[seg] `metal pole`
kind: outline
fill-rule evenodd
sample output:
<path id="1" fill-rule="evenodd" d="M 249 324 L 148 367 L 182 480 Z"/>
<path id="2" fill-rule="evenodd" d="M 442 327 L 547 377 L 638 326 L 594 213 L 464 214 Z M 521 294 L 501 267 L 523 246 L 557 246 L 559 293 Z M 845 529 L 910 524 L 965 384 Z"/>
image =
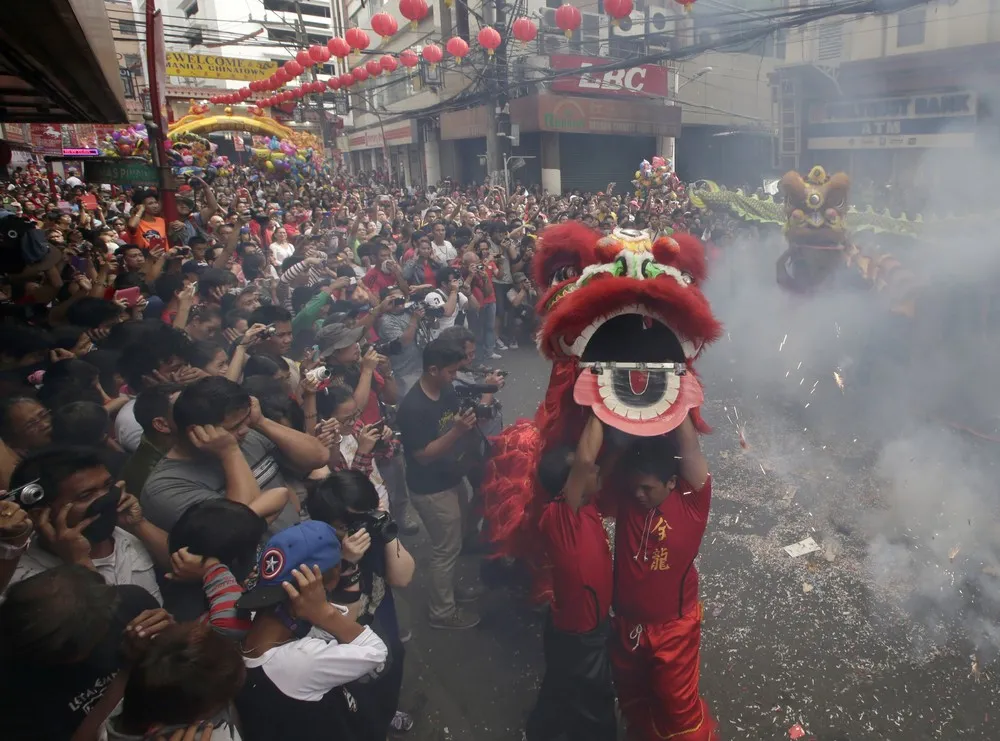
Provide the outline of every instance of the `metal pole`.
<path id="1" fill-rule="evenodd" d="M 303 49 L 308 49 L 309 45 L 308 35 L 305 25 L 301 9 L 300 0 L 295 0 L 295 8 L 297 16 L 296 33 L 299 45 Z M 316 105 L 321 141 L 325 149 L 328 145 L 328 140 L 323 99 L 324 93 L 317 96 Z M 319 81 L 315 66 L 309 68 L 309 76 L 313 82 Z"/>
<path id="2" fill-rule="evenodd" d="M 148 81 L 150 93 L 152 125 L 147 126 L 148 134 L 154 161 L 158 172 L 159 194 L 164 216 L 167 222 L 173 221 L 178 218 L 171 174 L 164 145 L 166 137 L 166 116 L 162 106 L 163 98 L 162 94 L 166 79 L 160 79 L 161 72 L 166 67 L 159 62 L 165 59 L 165 49 L 163 48 L 162 17 L 155 7 L 155 0 L 146 0 L 146 42 Z"/>

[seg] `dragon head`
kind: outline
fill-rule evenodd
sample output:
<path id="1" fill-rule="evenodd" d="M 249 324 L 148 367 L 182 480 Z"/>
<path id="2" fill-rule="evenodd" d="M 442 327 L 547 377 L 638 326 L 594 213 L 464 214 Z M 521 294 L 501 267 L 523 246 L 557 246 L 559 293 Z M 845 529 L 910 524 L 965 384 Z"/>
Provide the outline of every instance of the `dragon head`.
<path id="1" fill-rule="evenodd" d="M 780 188 L 785 198 L 786 236 L 790 244 L 811 249 L 840 249 L 846 240 L 845 218 L 850 180 L 846 174 L 840 172 L 830 177 L 821 166 L 814 166 L 804 179 L 794 171 L 786 174 L 780 182 Z"/>
<path id="2" fill-rule="evenodd" d="M 708 274 L 702 243 L 692 235 L 680 234 L 651 243 L 645 232 L 618 229 L 606 237 L 578 223 L 568 222 L 543 231 L 535 262 L 536 284 L 547 287 L 538 304 L 542 323 L 539 338 L 540 350 L 558 366 L 571 362 L 577 370 L 572 397 L 578 405 L 591 407 L 603 423 L 633 435 L 654 436 L 676 429 L 690 410 L 700 406 L 703 400 L 701 385 L 690 367 L 705 345 L 718 337 L 722 329 L 700 287 Z"/>

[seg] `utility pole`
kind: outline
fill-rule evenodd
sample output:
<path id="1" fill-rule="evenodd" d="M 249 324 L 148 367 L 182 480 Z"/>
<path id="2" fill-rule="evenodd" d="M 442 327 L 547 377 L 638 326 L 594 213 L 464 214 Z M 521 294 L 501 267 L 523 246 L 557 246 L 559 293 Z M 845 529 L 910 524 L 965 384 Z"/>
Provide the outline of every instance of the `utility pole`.
<path id="1" fill-rule="evenodd" d="M 301 9 L 300 0 L 295 0 L 295 8 L 297 17 L 296 30 L 297 41 L 300 49 L 308 49 L 310 45 L 309 43 L 308 36 Z M 327 129 L 323 98 L 325 93 L 316 96 L 316 109 L 318 117 L 318 124 L 320 132 L 320 138 L 325 149 L 328 145 L 328 140 Z M 309 78 L 314 82 L 318 80 L 318 75 L 315 66 L 310 66 L 308 74 Z"/>
<path id="2" fill-rule="evenodd" d="M 507 15 L 506 0 L 494 0 L 495 4 L 494 26 L 500 31 L 501 43 L 490 62 L 487 70 L 490 98 L 488 113 L 487 142 L 487 175 L 494 175 L 504 172 L 510 150 L 509 79 L 507 59 L 508 41 L 506 30 Z M 505 188 L 510 184 L 504 182 Z"/>

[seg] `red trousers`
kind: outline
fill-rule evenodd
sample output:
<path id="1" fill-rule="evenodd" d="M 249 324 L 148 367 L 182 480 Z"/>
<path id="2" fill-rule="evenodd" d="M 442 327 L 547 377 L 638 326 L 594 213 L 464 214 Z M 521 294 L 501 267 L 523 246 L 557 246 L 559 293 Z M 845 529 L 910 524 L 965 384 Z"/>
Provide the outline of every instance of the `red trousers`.
<path id="1" fill-rule="evenodd" d="M 628 723 L 629 737 L 635 741 L 662 741 L 669 738 L 678 741 L 717 741 L 716 724 L 699 692 L 700 637 L 702 610 L 700 604 L 685 616 L 665 623 L 648 625 L 637 625 L 619 617 L 614 618 L 610 655 L 619 703 Z"/>

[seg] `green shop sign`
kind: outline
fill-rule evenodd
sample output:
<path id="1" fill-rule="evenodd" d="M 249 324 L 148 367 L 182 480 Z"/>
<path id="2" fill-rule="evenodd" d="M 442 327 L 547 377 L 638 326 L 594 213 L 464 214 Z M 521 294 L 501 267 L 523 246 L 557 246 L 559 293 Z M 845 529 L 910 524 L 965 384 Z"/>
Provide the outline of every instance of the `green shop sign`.
<path id="1" fill-rule="evenodd" d="M 144 160 L 106 160 L 84 160 L 84 178 L 87 182 L 120 185 L 158 185 L 158 174 L 156 168 L 150 163 Z"/>
<path id="2" fill-rule="evenodd" d="M 572 131 L 586 131 L 586 121 L 582 118 L 573 118 L 566 116 L 560 116 L 554 113 L 546 113 L 544 116 L 544 129 L 549 130 Z"/>

